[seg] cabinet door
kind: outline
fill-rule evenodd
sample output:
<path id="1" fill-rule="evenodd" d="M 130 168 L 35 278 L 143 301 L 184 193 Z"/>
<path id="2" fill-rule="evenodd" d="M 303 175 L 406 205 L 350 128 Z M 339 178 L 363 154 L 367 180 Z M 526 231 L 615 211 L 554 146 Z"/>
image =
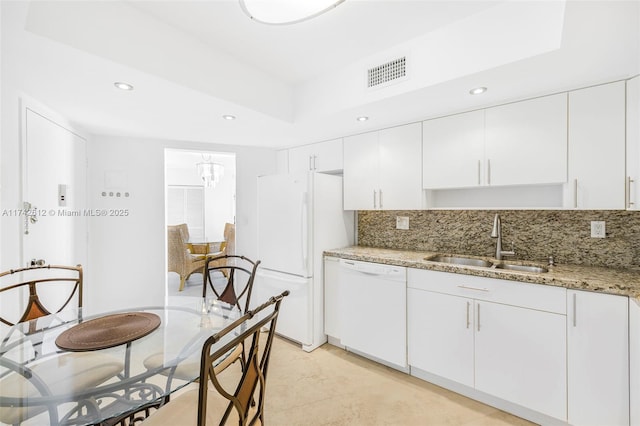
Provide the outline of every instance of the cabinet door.
<path id="1" fill-rule="evenodd" d="M 378 160 L 378 132 L 371 132 L 350 137 L 344 138 L 344 170 L 343 174 L 344 184 L 344 210 L 370 210 L 378 207 L 378 171 L 379 167 Z"/>
<path id="2" fill-rule="evenodd" d="M 483 177 L 484 157 L 484 110 L 480 110 L 431 120 L 423 121 L 423 188 L 428 189 L 457 188 L 474 187 L 484 183 Z"/>
<path id="3" fill-rule="evenodd" d="M 474 357 L 473 300 L 465 298 L 409 288 L 407 294 L 408 348 L 408 361 L 411 366 L 465 385 L 473 388 L 474 382 Z"/>
<path id="4" fill-rule="evenodd" d="M 629 349 L 630 387 L 630 393 L 629 400 L 635 402 L 630 405 L 630 425 L 636 426 L 640 424 L 640 403 L 636 403 L 640 400 L 640 300 L 629 297 L 629 339 L 630 345 Z"/>
<path id="5" fill-rule="evenodd" d="M 569 179 L 565 194 L 565 207 L 584 209 L 625 209 L 625 82 L 618 82 L 569 92 L 568 169 Z"/>
<path id="6" fill-rule="evenodd" d="M 583 425 L 629 425 L 629 372 L 628 297 L 581 291 L 568 291 L 568 322 L 567 327 L 568 349 L 568 420 L 570 424 Z"/>
<path id="7" fill-rule="evenodd" d="M 318 172 L 328 172 L 339 171 L 343 169 L 343 147 L 342 138 L 318 143 L 313 145 L 314 149 L 313 158 L 313 162 L 314 170 Z"/>
<path id="8" fill-rule="evenodd" d="M 566 316 L 535 310 L 488 302 L 476 302 L 475 309 L 475 383 L 476 389 L 562 420 L 566 420 L 567 411 L 566 396 Z"/>
<path id="9" fill-rule="evenodd" d="M 306 145 L 298 147 L 289 149 L 289 157 L 288 161 L 289 165 L 289 173 L 295 173 L 309 171 L 313 170 L 313 145 Z"/>
<path id="10" fill-rule="evenodd" d="M 421 209 L 423 196 L 422 185 L 422 139 L 421 122 L 387 129 L 379 131 L 379 208 L 387 210 L 402 210 Z"/>
<path id="11" fill-rule="evenodd" d="M 626 147 L 627 177 L 627 190 L 629 191 L 627 197 L 627 208 L 635 210 L 640 210 L 640 75 L 627 81 L 626 84 L 627 95 L 626 102 L 626 133 L 627 143 Z"/>
<path id="12" fill-rule="evenodd" d="M 510 104 L 485 110 L 486 138 L 485 148 L 487 169 L 487 183 L 491 185 L 507 185 L 563 183 L 567 181 L 567 94 L 563 93 Z"/>
<path id="13" fill-rule="evenodd" d="M 338 258 L 328 257 L 324 257 L 324 264 L 324 331 L 327 335 L 341 340 L 341 313 L 343 309 L 342 304 L 342 300 L 340 296 L 340 266 Z"/>

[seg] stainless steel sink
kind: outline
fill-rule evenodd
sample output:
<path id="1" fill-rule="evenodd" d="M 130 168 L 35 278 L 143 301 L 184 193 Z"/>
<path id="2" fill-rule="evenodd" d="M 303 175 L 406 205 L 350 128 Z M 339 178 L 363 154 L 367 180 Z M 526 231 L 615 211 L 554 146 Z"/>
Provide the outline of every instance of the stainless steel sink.
<path id="1" fill-rule="evenodd" d="M 493 265 L 492 262 L 481 259 L 471 258 L 459 256 L 435 255 L 434 256 L 426 257 L 425 260 L 435 262 L 445 263 L 466 266 L 486 267 L 490 267 Z"/>
<path id="2" fill-rule="evenodd" d="M 499 264 L 495 264 L 493 267 L 497 269 L 500 269 L 516 271 L 534 273 L 543 273 L 548 272 L 547 268 L 539 266 L 527 265 L 512 264 L 504 263 Z"/>

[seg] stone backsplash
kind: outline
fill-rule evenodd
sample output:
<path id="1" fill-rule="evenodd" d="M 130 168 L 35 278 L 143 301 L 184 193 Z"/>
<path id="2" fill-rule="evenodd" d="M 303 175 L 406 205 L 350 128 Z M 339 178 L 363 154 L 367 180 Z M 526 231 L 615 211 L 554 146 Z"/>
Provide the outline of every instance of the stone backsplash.
<path id="1" fill-rule="evenodd" d="M 640 211 L 573 211 L 539 210 L 427 210 L 423 211 L 358 211 L 358 245 L 363 246 L 426 251 L 494 257 L 496 240 L 490 237 L 495 213 L 501 215 L 503 250 L 510 250 L 513 241 L 517 255 L 515 259 L 546 262 L 549 256 L 553 256 L 556 263 L 600 266 L 640 270 Z M 590 221 L 606 221 L 606 238 L 591 238 Z M 396 216 L 409 216 L 410 230 L 396 230 Z"/>

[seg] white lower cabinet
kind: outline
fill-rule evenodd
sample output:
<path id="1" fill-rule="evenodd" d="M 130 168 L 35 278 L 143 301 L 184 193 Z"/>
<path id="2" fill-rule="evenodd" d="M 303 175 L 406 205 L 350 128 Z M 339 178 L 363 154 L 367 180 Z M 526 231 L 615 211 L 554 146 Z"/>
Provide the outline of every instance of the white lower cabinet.
<path id="1" fill-rule="evenodd" d="M 566 289 L 434 271 L 408 269 L 408 358 L 410 366 L 461 384 L 498 398 L 560 420 L 566 420 Z"/>
<path id="2" fill-rule="evenodd" d="M 583 291 L 570 290 L 567 297 L 568 307 L 567 335 L 568 339 L 568 422 L 573 425 L 629 425 L 629 298 L 620 296 Z M 640 404 L 637 399 L 634 404 Z"/>
<path id="3" fill-rule="evenodd" d="M 413 288 L 407 288 L 408 337 L 408 361 L 410 365 L 468 386 L 474 387 L 474 358 L 473 299 L 420 290 Z"/>
<path id="4" fill-rule="evenodd" d="M 630 345 L 629 349 L 630 387 L 630 391 L 629 400 L 634 402 L 630 406 L 630 425 L 635 426 L 640 426 L 640 300 L 633 298 L 629 298 L 629 341 Z"/>
<path id="5" fill-rule="evenodd" d="M 558 419 L 566 419 L 566 354 L 565 315 L 483 301 L 475 301 L 475 389 Z"/>
<path id="6" fill-rule="evenodd" d="M 342 299 L 340 293 L 340 259 L 333 257 L 324 257 L 324 333 L 336 339 L 341 339 L 341 326 L 342 320 L 341 315 L 342 309 Z"/>

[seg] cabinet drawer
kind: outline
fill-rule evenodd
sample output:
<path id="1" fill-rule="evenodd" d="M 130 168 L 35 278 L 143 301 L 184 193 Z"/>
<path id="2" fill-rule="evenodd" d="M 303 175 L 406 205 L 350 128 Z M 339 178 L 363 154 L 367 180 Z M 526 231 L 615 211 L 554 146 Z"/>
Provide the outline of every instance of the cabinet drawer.
<path id="1" fill-rule="evenodd" d="M 566 314 L 566 289 L 552 286 L 524 283 L 514 281 L 490 278 L 445 272 L 408 268 L 408 287 L 482 300 L 556 313 L 561 314 Z"/>

